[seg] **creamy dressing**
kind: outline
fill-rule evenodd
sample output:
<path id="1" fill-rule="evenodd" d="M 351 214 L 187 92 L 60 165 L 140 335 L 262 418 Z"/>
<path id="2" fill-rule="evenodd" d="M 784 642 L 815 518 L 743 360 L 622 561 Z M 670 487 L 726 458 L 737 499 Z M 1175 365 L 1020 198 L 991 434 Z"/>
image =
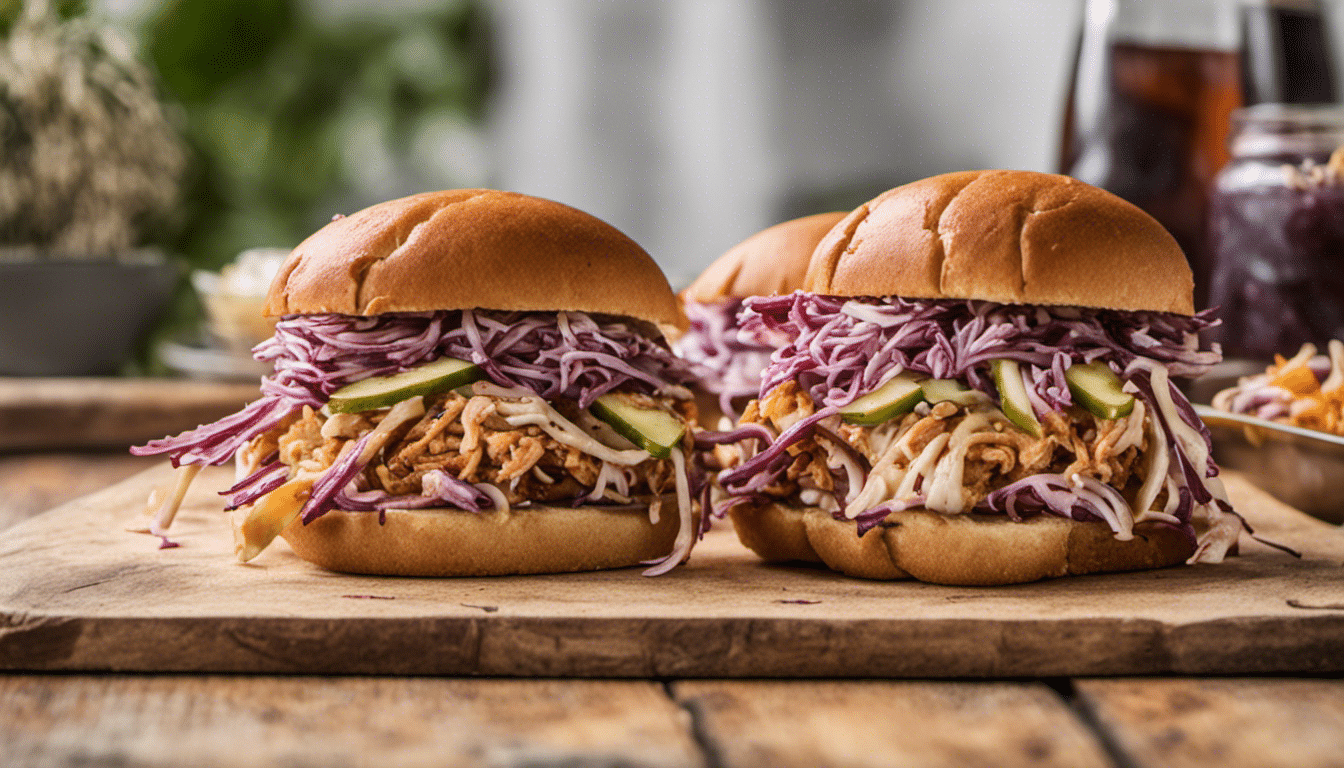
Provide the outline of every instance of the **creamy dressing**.
<path id="1" fill-rule="evenodd" d="M 939 456 L 950 440 L 950 434 L 945 432 L 933 438 L 919 455 L 910 465 L 905 476 L 901 481 L 892 500 L 905 499 L 915 494 L 917 482 L 931 471 Z"/>
<path id="2" fill-rule="evenodd" d="M 1151 417 L 1146 421 L 1150 434 L 1150 443 L 1146 458 L 1146 477 L 1136 496 L 1135 508 L 1140 510 L 1140 520 L 1147 511 L 1152 509 L 1154 502 L 1164 487 L 1170 487 L 1168 475 L 1170 459 L 1165 433 L 1157 418 Z M 1169 490 L 1167 508 L 1163 512 L 1169 516 L 1175 505 L 1174 495 Z M 1141 406 L 1142 401 L 1136 398 L 1135 404 L 1136 410 Z"/>
<path id="3" fill-rule="evenodd" d="M 195 478 L 205 465 L 199 464 L 187 464 L 179 467 L 176 473 L 174 489 L 165 499 L 153 516 L 148 532 L 158 536 L 164 536 L 171 525 L 179 508 Z"/>
<path id="4" fill-rule="evenodd" d="M 650 457 L 649 453 L 641 449 L 617 450 L 602 443 L 568 420 L 543 401 L 538 398 L 519 403 L 503 401 L 497 406 L 497 411 L 512 428 L 530 425 L 537 426 L 558 442 L 575 448 L 600 460 L 623 466 L 635 466 Z"/>
<path id="5" fill-rule="evenodd" d="M 905 471 L 895 466 L 895 461 L 905 455 L 900 442 L 891 437 L 891 430 L 887 430 L 882 440 L 885 444 L 878 461 L 873 466 L 863 487 L 856 492 L 851 484 L 851 496 L 845 507 L 846 518 L 855 519 L 863 512 L 897 496 L 889 492 L 898 487 L 906 475 Z M 882 427 L 872 430 L 875 437 Z M 870 444 L 875 446 L 875 442 L 870 436 Z"/>
<path id="6" fill-rule="evenodd" d="M 1141 399 L 1135 398 L 1132 412 L 1124 418 L 1126 422 L 1125 430 L 1115 444 L 1112 450 L 1117 456 L 1130 448 L 1141 449 L 1144 432 L 1146 412 L 1146 407 Z"/>
<path id="7" fill-rule="evenodd" d="M 926 502 L 925 506 L 929 509 L 949 514 L 961 514 L 965 509 L 965 500 L 963 492 L 963 480 L 966 454 L 970 447 L 969 438 L 990 425 L 990 420 L 985 413 L 968 413 L 962 421 L 953 431 L 949 440 L 947 453 L 938 461 L 930 480 L 925 487 Z"/>
<path id="8" fill-rule="evenodd" d="M 674 470 L 679 519 L 679 530 L 671 551 L 666 558 L 644 572 L 645 576 L 655 576 L 668 572 L 682 561 L 689 553 L 692 547 L 695 535 L 688 476 L 686 470 L 685 458 L 682 452 L 674 449 L 670 455 Z"/>

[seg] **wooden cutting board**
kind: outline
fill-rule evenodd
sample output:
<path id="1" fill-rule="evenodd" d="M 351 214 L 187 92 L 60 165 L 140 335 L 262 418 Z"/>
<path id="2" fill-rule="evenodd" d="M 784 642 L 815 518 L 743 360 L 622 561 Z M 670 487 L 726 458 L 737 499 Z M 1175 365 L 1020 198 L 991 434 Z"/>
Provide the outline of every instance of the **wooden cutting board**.
<path id="1" fill-rule="evenodd" d="M 1244 539 L 1243 554 L 1224 563 L 1137 573 L 1071 578 L 1008 587 L 974 588 L 853 580 L 816 568 L 764 566 L 725 530 L 714 531 L 698 547 L 690 563 L 661 578 L 645 578 L 635 569 L 589 574 L 444 580 L 364 577 L 328 573 L 297 559 L 280 541 L 249 566 L 234 563 L 230 533 L 215 490 L 229 483 L 228 471 L 202 473 L 172 531 L 181 548 L 157 550 L 157 539 L 125 530 L 141 513 L 149 489 L 170 479 L 166 464 L 0 533 L 0 669 L 641 677 L 1016 677 L 1133 674 L 1315 673 L 1344 671 L 1344 532 L 1276 502 L 1235 475 L 1227 478 L 1234 501 L 1260 533 L 1304 552 L 1301 560 Z"/>

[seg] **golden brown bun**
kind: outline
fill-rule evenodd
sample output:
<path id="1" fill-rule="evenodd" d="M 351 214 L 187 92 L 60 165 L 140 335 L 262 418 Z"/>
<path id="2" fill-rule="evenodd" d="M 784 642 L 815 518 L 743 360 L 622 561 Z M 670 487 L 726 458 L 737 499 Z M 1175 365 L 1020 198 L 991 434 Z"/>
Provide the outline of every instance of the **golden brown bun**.
<path id="1" fill-rule="evenodd" d="M 598 218 L 560 203 L 511 192 L 471 189 L 425 193 L 382 203 L 336 219 L 302 242 L 283 264 L 270 289 L 265 310 L 268 315 L 331 313 L 358 315 L 445 309 L 482 308 L 503 310 L 578 311 L 628 316 L 663 326 L 683 327 L 687 324 L 667 280 L 655 262 L 638 244 Z"/>
<path id="2" fill-rule="evenodd" d="M 810 257 L 817 245 L 830 229 L 848 214 L 842 212 L 831 212 L 804 217 L 777 224 L 755 234 L 728 250 L 705 270 L 682 294 L 683 299 L 705 303 L 726 299 L 789 293 L 802 288 Z"/>
<path id="3" fill-rule="evenodd" d="M 838 521 L 824 510 L 771 504 L 760 506 L 738 505 L 729 511 L 740 541 L 766 560 L 776 562 L 800 561 L 822 563 L 849 576 L 874 579 L 916 579 L 931 583 L 980 586 L 1020 583 L 1061 576 L 1158 568 L 1182 563 L 1194 552 L 1190 541 L 1182 534 L 1167 527 L 1141 527 L 1131 541 L 1118 541 L 1104 523 L 1078 522 L 1043 514 L 1018 522 L 996 515 L 947 515 L 918 509 L 889 514 L 884 524 L 858 537 L 855 523 Z"/>
<path id="4" fill-rule="evenodd" d="M 805 281 L 805 290 L 828 295 L 980 299 L 1004 303 L 1062 305 L 1193 314 L 1193 278 L 1185 258 L 1174 238 L 1150 215 L 1112 194 L 1066 176 L 1020 171 L 969 171 L 936 176 L 892 189 L 854 210 L 822 240 L 814 252 Z"/>
<path id="5" fill-rule="evenodd" d="M 657 526 L 650 523 L 647 510 L 611 510 L 598 507 L 557 507 L 535 506 L 475 513 L 452 509 L 416 510 L 389 510 L 381 526 L 377 512 L 329 511 L 306 526 L 297 520 L 281 533 L 300 557 L 333 571 L 379 575 L 444 577 L 578 572 L 631 566 L 666 556 L 671 551 L 680 525 L 675 497 L 666 497 Z"/>

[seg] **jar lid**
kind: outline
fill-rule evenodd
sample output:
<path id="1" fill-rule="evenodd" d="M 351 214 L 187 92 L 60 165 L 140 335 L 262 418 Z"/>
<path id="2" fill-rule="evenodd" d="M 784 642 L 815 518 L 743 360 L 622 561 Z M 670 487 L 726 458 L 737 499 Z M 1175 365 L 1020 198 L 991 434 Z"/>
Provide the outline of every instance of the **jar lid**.
<path id="1" fill-rule="evenodd" d="M 1344 143 L 1344 104 L 1295 104 L 1263 103 L 1235 110 L 1231 117 L 1233 132 L 1231 147 L 1232 154 L 1237 157 L 1328 154 Z"/>

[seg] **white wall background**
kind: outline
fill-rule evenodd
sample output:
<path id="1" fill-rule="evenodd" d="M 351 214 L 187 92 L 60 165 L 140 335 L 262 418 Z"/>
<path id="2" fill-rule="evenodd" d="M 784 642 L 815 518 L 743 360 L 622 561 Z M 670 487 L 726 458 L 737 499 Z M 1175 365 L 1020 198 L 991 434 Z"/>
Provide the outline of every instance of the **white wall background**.
<path id="1" fill-rule="evenodd" d="M 684 285 L 725 249 L 749 234 L 784 218 L 854 205 L 891 186 L 942 171 L 991 167 L 1051 170 L 1081 5 L 1077 0 L 1016 0 L 921 2 L 890 0 L 493 0 L 501 65 L 499 88 L 488 131 L 497 186 L 559 199 L 610 221 L 647 247 L 676 285 Z"/>

